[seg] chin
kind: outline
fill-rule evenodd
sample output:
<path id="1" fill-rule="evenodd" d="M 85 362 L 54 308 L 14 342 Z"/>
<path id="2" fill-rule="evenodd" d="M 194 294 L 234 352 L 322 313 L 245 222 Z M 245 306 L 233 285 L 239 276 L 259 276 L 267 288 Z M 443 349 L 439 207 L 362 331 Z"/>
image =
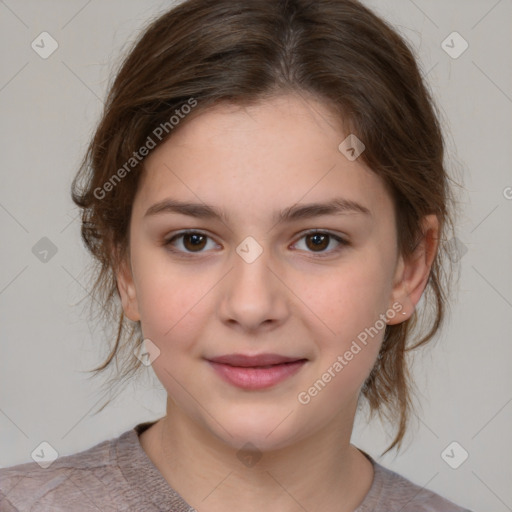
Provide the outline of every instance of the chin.
<path id="1" fill-rule="evenodd" d="M 243 413 L 240 409 L 229 414 L 221 414 L 222 420 L 222 426 L 208 419 L 208 428 L 227 445 L 237 450 L 248 448 L 252 445 L 262 452 L 285 448 L 301 438 L 300 429 L 293 411 L 276 414 L 276 411 L 258 411 L 253 409 L 250 413 Z"/>

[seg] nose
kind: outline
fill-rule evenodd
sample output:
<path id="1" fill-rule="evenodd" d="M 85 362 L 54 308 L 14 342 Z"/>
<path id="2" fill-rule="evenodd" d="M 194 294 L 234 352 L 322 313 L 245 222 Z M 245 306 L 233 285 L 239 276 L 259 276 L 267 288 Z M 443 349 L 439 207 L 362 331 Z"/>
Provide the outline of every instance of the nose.
<path id="1" fill-rule="evenodd" d="M 265 250 L 253 261 L 245 259 L 236 252 L 233 256 L 233 268 L 222 282 L 220 290 L 221 301 L 219 310 L 222 321 L 244 332 L 273 329 L 285 322 L 289 312 L 289 300 L 290 292 L 284 283 L 286 281 L 280 268 L 269 256 L 269 251 Z"/>

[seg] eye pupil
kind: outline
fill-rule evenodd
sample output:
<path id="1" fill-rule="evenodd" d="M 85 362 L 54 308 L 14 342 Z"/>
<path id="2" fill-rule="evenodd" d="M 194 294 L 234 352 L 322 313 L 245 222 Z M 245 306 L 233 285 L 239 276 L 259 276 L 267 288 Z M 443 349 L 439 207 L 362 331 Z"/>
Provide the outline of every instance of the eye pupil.
<path id="1" fill-rule="evenodd" d="M 191 241 L 191 247 L 196 249 L 202 249 L 204 246 L 205 241 L 206 237 L 204 235 L 198 234 L 184 234 L 183 236 L 184 240 L 184 244 L 187 249 L 187 251 L 190 247 L 187 247 L 187 241 Z"/>
<path id="2" fill-rule="evenodd" d="M 315 233 L 315 234 L 310 235 L 306 238 L 309 240 L 315 240 L 311 248 L 321 249 L 325 249 L 328 245 L 328 241 L 327 243 L 325 243 L 329 236 L 324 234 Z"/>

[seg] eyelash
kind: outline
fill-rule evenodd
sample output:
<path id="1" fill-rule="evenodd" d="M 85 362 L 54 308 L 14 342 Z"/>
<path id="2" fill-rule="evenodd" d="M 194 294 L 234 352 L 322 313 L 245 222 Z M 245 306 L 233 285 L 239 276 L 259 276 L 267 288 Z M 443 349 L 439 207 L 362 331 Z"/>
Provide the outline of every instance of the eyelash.
<path id="1" fill-rule="evenodd" d="M 350 244 L 347 240 L 329 231 L 324 231 L 315 229 L 303 233 L 298 240 L 299 241 L 308 236 L 319 234 L 326 235 L 333 239 L 341 245 L 337 248 L 330 251 L 315 252 L 313 251 L 306 251 L 320 258 L 329 256 L 340 251 L 345 247 L 349 246 Z M 195 235 L 193 234 L 204 236 L 208 239 L 213 238 L 208 235 L 200 231 L 190 230 L 185 230 L 175 234 L 170 238 L 164 241 L 163 245 L 167 247 L 171 252 L 187 256 L 184 257 L 193 257 L 194 254 L 201 254 L 205 251 L 192 252 L 188 251 L 183 251 L 175 249 L 172 244 L 177 239 L 179 239 L 186 235 Z"/>

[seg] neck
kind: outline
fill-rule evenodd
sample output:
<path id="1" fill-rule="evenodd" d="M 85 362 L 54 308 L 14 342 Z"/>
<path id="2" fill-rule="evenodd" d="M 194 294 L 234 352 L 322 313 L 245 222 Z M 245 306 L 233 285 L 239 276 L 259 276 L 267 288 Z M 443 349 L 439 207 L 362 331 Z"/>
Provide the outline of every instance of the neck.
<path id="1" fill-rule="evenodd" d="M 203 512 L 212 512 L 229 509 L 234 510 L 254 511 L 259 510 L 287 512 L 301 509 L 351 512 L 362 502 L 370 487 L 373 479 L 373 469 L 370 461 L 350 443 L 350 438 L 354 415 L 349 423 L 340 415 L 330 425 L 297 443 L 277 450 L 261 452 L 233 448 L 198 425 L 168 401 L 167 415 L 140 436 L 141 445 L 168 483 L 194 508 Z"/>

